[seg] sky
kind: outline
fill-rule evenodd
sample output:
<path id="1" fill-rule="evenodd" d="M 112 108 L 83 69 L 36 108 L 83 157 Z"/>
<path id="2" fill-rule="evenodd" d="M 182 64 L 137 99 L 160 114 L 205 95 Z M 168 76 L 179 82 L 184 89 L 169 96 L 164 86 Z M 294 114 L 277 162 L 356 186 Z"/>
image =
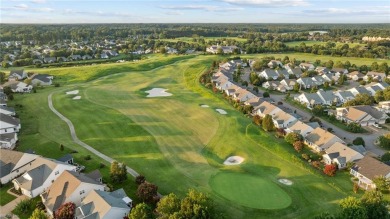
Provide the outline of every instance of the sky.
<path id="1" fill-rule="evenodd" d="M 0 23 L 390 23 L 390 0 L 270 0 L 162 0 L 158 1 L 154 0 L 68 0 L 0 0 Z"/>

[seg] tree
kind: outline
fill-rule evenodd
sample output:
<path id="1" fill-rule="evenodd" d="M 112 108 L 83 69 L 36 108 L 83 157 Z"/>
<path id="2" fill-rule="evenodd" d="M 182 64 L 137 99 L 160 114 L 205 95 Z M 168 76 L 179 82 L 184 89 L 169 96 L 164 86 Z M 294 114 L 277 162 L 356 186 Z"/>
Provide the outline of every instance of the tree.
<path id="1" fill-rule="evenodd" d="M 361 201 L 362 204 L 365 208 L 367 213 L 368 219 L 389 218 L 389 214 L 386 205 L 387 205 L 386 201 L 383 200 L 383 196 L 381 192 L 373 190 L 369 191 L 366 191 L 364 195 L 362 196 Z"/>
<path id="2" fill-rule="evenodd" d="M 356 137 L 353 141 L 352 143 L 355 145 L 360 145 L 365 146 L 365 143 L 363 138 L 361 137 Z"/>
<path id="3" fill-rule="evenodd" d="M 294 142 L 293 146 L 296 151 L 299 152 L 302 150 L 304 145 L 302 141 L 298 141 Z"/>
<path id="4" fill-rule="evenodd" d="M 388 152 L 384 153 L 381 157 L 381 161 L 383 162 L 390 161 L 390 152 Z"/>
<path id="5" fill-rule="evenodd" d="M 43 210 L 37 209 L 35 209 L 32 214 L 29 218 L 30 219 L 48 219 L 48 218 Z"/>
<path id="6" fill-rule="evenodd" d="M 156 202 L 158 196 L 157 193 L 158 188 L 157 186 L 153 184 L 148 182 L 144 182 L 138 186 L 137 193 L 136 193 L 138 198 L 139 197 L 143 202 L 150 203 L 155 203 L 155 200 Z"/>
<path id="7" fill-rule="evenodd" d="M 265 115 L 262 121 L 262 128 L 266 131 L 273 131 L 275 127 L 272 119 L 271 115 L 267 115 L 269 114 Z"/>
<path id="8" fill-rule="evenodd" d="M 268 92 L 264 92 L 263 95 L 264 98 L 266 98 L 270 97 L 270 94 Z"/>
<path id="9" fill-rule="evenodd" d="M 330 176 L 334 176 L 336 172 L 337 169 L 335 165 L 333 164 L 329 164 L 325 166 L 323 171 L 326 175 Z"/>
<path id="10" fill-rule="evenodd" d="M 329 60 L 325 65 L 326 68 L 331 69 L 333 68 L 334 62 L 331 60 Z"/>
<path id="11" fill-rule="evenodd" d="M 292 145 L 296 142 L 298 141 L 302 141 L 303 139 L 302 135 L 298 133 L 295 132 L 291 132 L 285 136 L 285 141 Z"/>
<path id="12" fill-rule="evenodd" d="M 129 215 L 129 219 L 151 219 L 151 211 L 150 207 L 146 204 L 145 203 L 141 203 L 139 204 L 138 204 L 132 209 L 130 214 Z"/>
<path id="13" fill-rule="evenodd" d="M 374 96 L 374 98 L 376 102 L 380 102 L 385 100 L 384 93 L 384 91 L 380 90 L 376 92 Z"/>
<path id="14" fill-rule="evenodd" d="M 135 182 L 138 186 L 139 185 L 145 182 L 146 180 L 145 176 L 141 175 L 139 175 L 135 178 Z"/>
<path id="15" fill-rule="evenodd" d="M 296 93 L 297 92 L 300 90 L 300 84 L 299 83 L 295 83 L 293 89 Z"/>
<path id="16" fill-rule="evenodd" d="M 313 115 L 318 116 L 320 116 L 324 114 L 324 107 L 321 105 L 315 105 L 312 110 Z"/>
<path id="17" fill-rule="evenodd" d="M 212 199 L 207 195 L 201 192 L 199 192 L 193 189 L 190 189 L 187 194 L 185 198 L 181 201 L 180 212 L 180 218 L 188 218 L 209 219 L 213 218 L 214 214 L 214 205 Z"/>
<path id="18" fill-rule="evenodd" d="M 374 184 L 375 182 L 376 187 L 379 191 L 386 192 L 388 191 L 390 187 L 390 183 L 388 179 L 383 176 L 378 176 L 373 179 Z"/>
<path id="19" fill-rule="evenodd" d="M 348 130 L 349 130 L 354 133 L 357 133 L 362 132 L 362 128 L 360 124 L 353 122 L 349 123 L 347 126 Z"/>
<path id="20" fill-rule="evenodd" d="M 111 180 L 114 182 L 121 182 L 127 179 L 127 172 L 126 165 L 122 163 L 123 164 L 120 164 L 116 161 L 115 161 L 111 163 L 110 174 Z"/>
<path id="21" fill-rule="evenodd" d="M 262 123 L 262 119 L 259 115 L 255 115 L 253 118 L 253 122 L 257 125 L 260 126 Z"/>
<path id="22" fill-rule="evenodd" d="M 4 72 L 0 72 L 0 82 L 1 84 L 5 82 L 5 73 Z"/>
<path id="23" fill-rule="evenodd" d="M 74 219 L 76 206 L 75 203 L 71 202 L 70 202 L 62 204 L 55 212 L 54 217 L 56 219 Z"/>
<path id="24" fill-rule="evenodd" d="M 377 71 L 379 67 L 378 63 L 377 62 L 373 62 L 370 67 L 370 70 L 373 71 Z"/>
<path id="25" fill-rule="evenodd" d="M 327 81 L 325 82 L 324 83 L 324 88 L 329 88 L 329 82 Z"/>
<path id="26" fill-rule="evenodd" d="M 10 65 L 7 61 L 3 61 L 2 64 L 2 68 L 9 68 L 10 66 Z"/>
<path id="27" fill-rule="evenodd" d="M 171 193 L 169 195 L 165 196 L 158 202 L 157 206 L 156 211 L 159 217 L 157 218 L 166 219 L 164 218 L 168 219 L 170 215 L 172 215 L 176 212 L 180 212 L 181 202 L 180 200 L 175 194 Z"/>
<path id="28" fill-rule="evenodd" d="M 361 201 L 354 197 L 350 196 L 346 198 L 341 200 L 340 202 L 341 212 L 339 216 L 344 219 L 366 219 L 367 217 L 367 212 L 365 208 L 362 205 Z"/>

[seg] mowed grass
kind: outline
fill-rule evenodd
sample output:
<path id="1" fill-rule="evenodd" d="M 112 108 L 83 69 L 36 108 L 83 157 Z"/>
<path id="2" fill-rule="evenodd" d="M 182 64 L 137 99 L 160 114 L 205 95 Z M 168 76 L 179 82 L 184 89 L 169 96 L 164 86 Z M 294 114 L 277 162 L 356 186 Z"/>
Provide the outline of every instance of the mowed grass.
<path id="1" fill-rule="evenodd" d="M 12 195 L 7 192 L 9 189 L 13 187 L 13 185 L 12 183 L 8 183 L 8 184 L 2 186 L 1 190 L 0 191 L 0 206 L 3 206 L 17 198 L 16 196 Z"/>
<path id="2" fill-rule="evenodd" d="M 221 172 L 212 178 L 210 184 L 212 188 L 215 192 L 231 201 L 244 206 L 257 209 L 279 209 L 288 207 L 292 201 L 289 195 L 275 184 L 265 179 L 247 174 L 238 173 L 230 172 Z"/>
<path id="3" fill-rule="evenodd" d="M 285 43 L 286 45 L 291 47 L 300 46 L 300 45 L 302 42 L 306 44 L 306 46 L 320 45 L 324 45 L 328 42 L 317 41 L 309 40 L 305 41 L 297 41 L 287 42 Z M 335 42 L 336 46 L 347 44 L 351 47 L 361 46 L 365 46 L 367 44 L 357 43 L 345 43 Z"/>
<path id="4" fill-rule="evenodd" d="M 107 155 L 125 163 L 146 176 L 148 180 L 158 185 L 161 193 L 175 192 L 180 196 L 184 195 L 188 188 L 195 188 L 211 194 L 220 210 L 231 218 L 307 218 L 326 210 L 331 211 L 336 207 L 338 200 L 351 193 L 352 184 L 347 174 L 332 178 L 325 177 L 302 162 L 296 161 L 295 155 L 289 153 L 292 148 L 283 141 L 268 134 L 251 125 L 251 120 L 243 116 L 218 96 L 198 83 L 199 74 L 210 64 L 210 59 L 216 56 L 201 56 L 178 62 L 152 71 L 122 73 L 80 85 L 69 87 L 54 95 L 54 106 L 62 113 L 73 121 L 79 138 Z M 210 186 L 210 179 L 224 171 L 234 171 L 260 181 L 266 181 L 270 186 L 270 193 L 284 191 L 292 200 L 289 206 L 279 210 L 257 209 L 238 204 L 241 200 L 235 201 L 220 195 Z M 166 88 L 174 96 L 155 98 L 146 98 L 142 90 L 154 87 Z M 230 167 L 221 164 L 230 155 L 238 155 L 245 158 L 246 162 L 240 166 Z M 65 90 L 80 89 L 82 100 L 72 100 L 72 96 L 65 96 Z M 294 186 L 286 187 L 276 181 L 280 178 L 288 178 L 294 182 Z M 229 114 L 221 115 L 215 111 L 216 108 L 225 109 Z M 207 104 L 211 108 L 201 108 L 198 104 Z M 248 186 L 247 193 L 252 191 Z"/>

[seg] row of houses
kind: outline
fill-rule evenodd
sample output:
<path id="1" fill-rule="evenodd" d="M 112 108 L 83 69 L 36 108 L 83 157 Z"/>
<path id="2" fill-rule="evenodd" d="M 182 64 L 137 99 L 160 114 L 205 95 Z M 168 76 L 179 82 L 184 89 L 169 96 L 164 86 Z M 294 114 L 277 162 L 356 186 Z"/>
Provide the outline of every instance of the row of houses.
<path id="1" fill-rule="evenodd" d="M 63 204 L 68 202 L 72 202 L 76 204 L 76 218 L 122 218 L 130 212 L 132 205 L 132 201 L 126 194 L 122 188 L 108 193 L 106 185 L 102 181 L 102 176 L 98 170 L 85 174 L 76 171 L 77 167 L 73 163 L 73 159 L 69 154 L 56 160 L 47 158 L 31 153 L 24 153 L 10 150 L 0 149 L 1 156 L 0 159 L 0 180 L 2 184 L 12 182 L 16 190 L 20 190 L 22 194 L 30 198 L 40 196 L 48 214 L 52 216 L 57 209 Z"/>
<path id="2" fill-rule="evenodd" d="M 0 148 L 9 149 L 14 149 L 18 140 L 18 134 L 17 134 L 21 128 L 21 126 L 20 119 L 15 117 L 16 115 L 15 109 L 7 106 L 7 102 L 8 98 L 6 94 L 4 93 L 2 88 L 0 88 Z"/>
<path id="3" fill-rule="evenodd" d="M 52 84 L 52 81 L 54 77 L 52 75 L 44 74 L 39 74 L 35 73 L 29 76 L 27 72 L 23 69 L 18 69 L 20 70 L 11 70 L 9 75 L 8 77 L 8 81 L 10 82 L 21 81 L 25 79 L 29 79 L 31 80 L 31 84 L 35 86 L 38 85 L 47 86 Z M 2 86 L 4 87 L 8 85 L 6 84 Z"/>
<path id="4" fill-rule="evenodd" d="M 268 101 L 260 98 L 230 81 L 229 79 L 235 68 L 239 65 L 240 61 L 230 61 L 229 64 L 221 64 L 218 72 L 214 74 L 212 80 L 215 84 L 217 88 L 233 98 L 247 105 L 254 106 L 253 115 L 258 115 L 262 117 L 266 115 L 271 115 L 275 127 L 284 129 L 287 134 L 292 132 L 299 133 L 303 138 L 306 145 L 318 153 L 323 153 L 323 159 L 326 164 L 336 164 L 339 169 L 347 168 L 348 163 L 355 163 L 350 173 L 356 177 L 360 186 L 366 189 L 372 189 L 376 187 L 373 181 L 376 177 L 381 176 L 390 177 L 390 167 L 374 158 L 367 156 L 363 146 L 358 146 L 348 147 L 344 141 L 339 137 L 328 131 L 320 127 L 319 123 L 305 123 L 299 120 L 298 116 L 291 113 L 286 112 L 281 108 Z M 246 97 L 241 99 L 238 97 Z"/>

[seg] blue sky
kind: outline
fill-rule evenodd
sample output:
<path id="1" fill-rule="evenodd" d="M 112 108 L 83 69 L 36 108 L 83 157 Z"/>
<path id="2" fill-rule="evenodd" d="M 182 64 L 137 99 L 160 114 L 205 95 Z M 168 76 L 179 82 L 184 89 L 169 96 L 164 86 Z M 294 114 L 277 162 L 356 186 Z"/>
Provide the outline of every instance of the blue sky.
<path id="1" fill-rule="evenodd" d="M 282 0 L 163 0 L 158 1 L 152 0 L 113 0 L 109 1 L 101 0 L 7 0 L 0 0 L 0 23 L 7 23 L 390 23 L 390 0 L 292 0 L 288 1 Z"/>

